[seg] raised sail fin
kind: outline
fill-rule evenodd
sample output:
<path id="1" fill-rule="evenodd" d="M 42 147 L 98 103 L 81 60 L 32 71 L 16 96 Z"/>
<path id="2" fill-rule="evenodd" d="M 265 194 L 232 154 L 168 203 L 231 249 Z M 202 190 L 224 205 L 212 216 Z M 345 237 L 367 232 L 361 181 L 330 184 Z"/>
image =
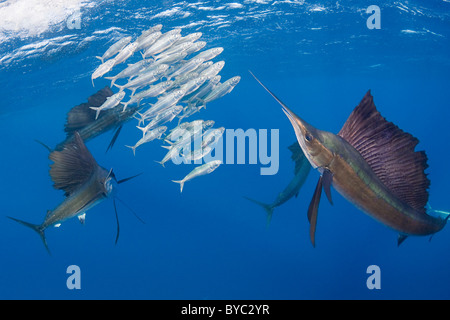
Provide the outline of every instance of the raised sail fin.
<path id="1" fill-rule="evenodd" d="M 394 124 L 388 121 L 377 111 L 369 90 L 360 103 L 353 111 L 338 134 L 353 146 L 367 162 L 377 176 L 389 189 L 395 195 L 413 208 L 426 214 L 425 206 L 428 200 L 428 189 L 430 182 L 424 171 L 427 167 L 427 157 L 424 151 L 415 152 L 415 146 L 419 143 L 418 139 L 400 129 Z"/>
<path id="2" fill-rule="evenodd" d="M 66 196 L 69 195 L 83 184 L 89 180 L 97 168 L 99 166 L 85 145 L 78 132 L 75 132 L 73 141 L 65 145 L 63 151 L 53 151 L 48 157 L 54 162 L 50 167 L 50 175 L 56 189 L 60 189 L 65 191 Z"/>

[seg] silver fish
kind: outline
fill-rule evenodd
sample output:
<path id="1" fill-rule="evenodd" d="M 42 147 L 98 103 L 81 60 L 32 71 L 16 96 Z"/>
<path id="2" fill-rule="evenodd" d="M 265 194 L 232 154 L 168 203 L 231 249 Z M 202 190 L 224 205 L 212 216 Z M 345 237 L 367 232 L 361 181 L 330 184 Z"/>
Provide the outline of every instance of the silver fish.
<path id="1" fill-rule="evenodd" d="M 163 139 L 167 141 L 170 140 L 174 140 L 177 138 L 182 136 L 185 131 L 186 127 L 190 124 L 187 122 L 179 124 L 177 127 L 176 127 L 170 131 L 170 133 Z"/>
<path id="2" fill-rule="evenodd" d="M 195 71 L 200 74 L 202 72 L 213 65 L 213 61 L 206 61 L 202 63 Z"/>
<path id="3" fill-rule="evenodd" d="M 178 42 L 176 42 L 176 43 L 166 50 L 164 51 L 160 54 L 161 56 L 166 55 L 170 55 L 179 52 L 186 52 L 187 54 L 187 50 L 192 46 L 193 46 L 193 43 L 189 42 L 186 42 L 178 44 Z M 157 59 L 158 59 L 158 57 L 154 57 Z"/>
<path id="4" fill-rule="evenodd" d="M 186 50 L 187 54 L 189 55 L 193 53 L 197 52 L 203 48 L 207 43 L 204 41 L 199 41 L 194 43 L 192 43 L 194 44 L 187 49 Z"/>
<path id="5" fill-rule="evenodd" d="M 115 64 L 113 65 L 117 65 L 125 61 L 134 54 L 135 50 L 136 52 L 137 44 L 134 42 L 129 44 L 124 48 L 123 48 L 115 58 Z"/>
<path id="6" fill-rule="evenodd" d="M 162 28 L 162 24 L 158 24 L 146 30 L 142 31 L 140 36 L 135 40 L 135 42 L 140 43 L 146 38 L 150 35 L 154 33 L 159 32 Z M 140 50 L 139 48 L 138 50 Z"/>
<path id="7" fill-rule="evenodd" d="M 144 134 L 144 135 L 134 146 L 130 146 L 126 145 L 126 147 L 131 148 L 133 151 L 133 155 L 135 155 L 135 151 L 137 147 L 141 146 L 142 144 L 147 143 L 156 139 L 162 138 L 161 137 L 167 129 L 167 127 L 165 126 L 161 126 Z"/>
<path id="8" fill-rule="evenodd" d="M 198 148 L 187 154 L 182 154 L 182 157 L 187 161 L 196 161 L 201 159 L 211 152 L 212 150 L 213 149 L 209 146 L 205 146 L 207 147 L 202 147 Z"/>
<path id="9" fill-rule="evenodd" d="M 138 77 L 121 86 L 116 84 L 113 84 L 121 90 L 123 90 L 126 88 L 132 91 L 132 96 L 138 88 L 146 86 L 158 80 L 161 76 L 168 68 L 169 66 L 165 64 L 161 64 L 154 70 L 153 71 L 140 74 Z"/>
<path id="10" fill-rule="evenodd" d="M 206 82 L 199 88 L 189 96 L 185 97 L 183 101 L 184 102 L 188 102 L 188 105 L 195 103 L 197 101 L 199 101 L 211 92 L 216 85 L 220 82 L 221 77 L 222 76 L 218 75 Z"/>
<path id="11" fill-rule="evenodd" d="M 208 174 L 212 172 L 218 168 L 222 163 L 222 161 L 220 160 L 215 160 L 207 163 L 194 169 L 187 175 L 181 180 L 175 181 L 177 180 L 172 180 L 173 182 L 181 184 L 180 185 L 180 192 L 182 192 L 184 185 L 184 183 L 197 177 Z"/>
<path id="12" fill-rule="evenodd" d="M 146 119 L 156 115 L 157 113 L 167 109 L 174 105 L 184 96 L 185 92 L 184 90 L 178 89 L 173 91 L 172 91 L 167 94 L 164 96 L 160 97 L 156 103 L 152 105 L 152 107 L 145 112 L 141 114 L 141 119 L 140 123 Z"/>
<path id="13" fill-rule="evenodd" d="M 116 54 L 120 51 L 130 42 L 132 38 L 131 36 L 128 36 L 121 39 L 109 47 L 102 57 L 96 56 L 96 58 L 100 59 L 103 64 L 104 62 L 104 60 L 110 58 Z"/>
<path id="14" fill-rule="evenodd" d="M 185 91 L 185 95 L 187 95 L 193 92 L 199 88 L 207 79 L 207 77 L 203 76 L 199 76 L 189 81 L 181 86 L 180 89 Z"/>
<path id="15" fill-rule="evenodd" d="M 200 76 L 203 76 L 207 78 L 208 79 L 210 79 L 216 76 L 223 68 L 225 64 L 225 61 L 220 61 L 215 63 L 205 70 L 200 73 Z"/>
<path id="16" fill-rule="evenodd" d="M 202 138 L 202 143 L 201 145 L 204 149 L 206 146 L 210 146 L 217 143 L 218 141 L 222 136 L 225 130 L 225 128 L 223 127 L 219 127 L 221 128 L 206 131 L 203 135 Z"/>
<path id="17" fill-rule="evenodd" d="M 138 74 L 153 63 L 153 61 L 145 59 L 133 64 L 129 64 L 128 67 L 123 70 L 115 76 L 111 77 L 106 77 L 104 78 L 112 81 L 110 87 L 112 87 L 117 79 L 119 79 L 137 76 Z"/>
<path id="18" fill-rule="evenodd" d="M 193 71 L 201 65 L 204 61 L 204 59 L 200 58 L 196 58 L 188 61 L 184 64 L 178 69 L 173 72 L 173 73 L 168 75 L 167 78 L 170 79 L 174 78 L 183 74 L 186 74 Z"/>
<path id="19" fill-rule="evenodd" d="M 155 97 L 162 94 L 167 90 L 172 87 L 173 83 L 173 81 L 164 81 L 166 82 L 161 82 L 155 85 L 150 86 L 150 88 L 146 90 L 140 92 L 131 96 L 129 101 L 123 103 L 124 107 L 123 111 L 124 109 L 125 111 L 127 107 L 130 103 L 131 104 L 137 103 L 139 105 L 142 99 L 148 98 L 151 97 Z"/>
<path id="20" fill-rule="evenodd" d="M 180 151 L 180 148 L 178 147 L 172 147 L 174 148 L 170 148 L 169 150 L 161 161 L 154 161 L 160 164 L 164 167 L 164 164 L 169 160 L 174 157 L 179 155 Z"/>
<path id="21" fill-rule="evenodd" d="M 182 111 L 183 107 L 181 106 L 173 106 L 175 107 L 169 109 L 162 113 L 159 113 L 147 126 L 143 127 L 138 126 L 136 127 L 142 131 L 144 136 L 149 130 L 150 130 L 159 126 L 167 122 L 171 121 Z"/>
<path id="22" fill-rule="evenodd" d="M 230 93 L 239 82 L 240 80 L 240 76 L 236 76 L 232 78 L 223 83 L 216 86 L 207 96 L 203 98 L 203 106 L 201 107 L 205 107 L 206 103 L 208 103 L 212 101 L 222 97 L 227 94 Z"/>
<path id="23" fill-rule="evenodd" d="M 125 95 L 125 91 L 121 91 L 107 98 L 106 100 L 101 106 L 97 107 L 90 107 L 90 109 L 92 109 L 96 111 L 96 115 L 95 119 L 97 120 L 98 116 L 101 111 L 111 109 L 118 105 L 124 97 Z"/>
<path id="24" fill-rule="evenodd" d="M 146 50 L 141 54 L 144 59 L 149 56 L 153 56 L 165 50 L 174 44 L 181 36 L 179 33 L 170 34 L 166 34 L 162 36 L 152 45 Z"/>
<path id="25" fill-rule="evenodd" d="M 188 144 L 189 144 L 194 140 L 195 140 L 203 135 L 201 135 L 203 128 L 201 124 L 194 125 L 191 122 L 183 131 L 183 129 L 178 131 L 176 135 L 175 134 L 171 135 L 171 140 L 173 141 L 165 140 L 169 145 L 170 146 L 162 146 L 163 148 L 167 148 L 169 149 L 174 147 L 178 147 L 181 148 Z"/>
<path id="26" fill-rule="evenodd" d="M 200 32 L 196 32 L 188 35 L 179 39 L 176 43 L 176 45 L 184 43 L 193 42 L 199 39 L 202 35 L 202 33 Z"/>
<path id="27" fill-rule="evenodd" d="M 224 48 L 222 47 L 214 47 L 216 48 L 212 48 L 199 53 L 193 58 L 192 59 L 200 58 L 206 61 L 213 59 L 217 56 L 223 52 Z"/>
<path id="28" fill-rule="evenodd" d="M 136 49 L 136 51 L 142 50 L 147 48 L 154 44 L 161 36 L 163 34 L 159 31 L 155 31 L 157 32 L 150 33 L 144 36 L 145 35 L 141 35 L 135 42 L 137 44 Z"/>
<path id="29" fill-rule="evenodd" d="M 183 109 L 183 114 L 181 115 L 179 115 L 179 123 L 184 119 L 191 116 L 192 115 L 200 111 L 200 107 L 194 104 L 191 104 L 189 105 Z"/>
<path id="30" fill-rule="evenodd" d="M 91 76 L 91 78 L 93 86 L 94 86 L 94 84 L 93 80 L 102 76 L 107 73 L 112 69 L 115 64 L 115 59 L 110 59 L 103 63 L 95 70 Z"/>
<path id="31" fill-rule="evenodd" d="M 181 52 L 177 52 L 172 54 L 167 55 L 165 54 L 164 53 L 159 56 L 155 57 L 155 63 L 157 64 L 161 63 L 162 64 L 172 64 L 178 62 L 182 60 L 186 57 L 187 53 L 182 51 Z"/>

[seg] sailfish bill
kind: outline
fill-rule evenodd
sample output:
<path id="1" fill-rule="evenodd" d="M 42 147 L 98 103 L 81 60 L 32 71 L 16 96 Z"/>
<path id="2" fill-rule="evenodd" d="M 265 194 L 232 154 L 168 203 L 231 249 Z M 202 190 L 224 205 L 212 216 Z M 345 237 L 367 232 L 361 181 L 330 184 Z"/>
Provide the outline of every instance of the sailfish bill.
<path id="1" fill-rule="evenodd" d="M 425 151 L 414 151 L 419 140 L 400 129 L 394 124 L 383 118 L 376 108 L 369 90 L 358 105 L 352 112 L 339 133 L 335 134 L 315 128 L 299 117 L 291 110 L 252 74 L 264 88 L 282 107 L 293 127 L 299 144 L 312 167 L 320 172 L 321 176 L 308 212 L 311 224 L 316 223 L 318 206 L 322 186 L 331 204 L 330 185 L 351 203 L 367 214 L 400 234 L 398 244 L 402 243 L 409 235 L 431 235 L 441 230 L 446 225 L 446 219 L 428 215 L 425 207 L 428 200 L 428 188 L 430 183 L 425 172 L 428 166 Z M 311 230 L 311 234 L 315 235 L 315 225 Z"/>

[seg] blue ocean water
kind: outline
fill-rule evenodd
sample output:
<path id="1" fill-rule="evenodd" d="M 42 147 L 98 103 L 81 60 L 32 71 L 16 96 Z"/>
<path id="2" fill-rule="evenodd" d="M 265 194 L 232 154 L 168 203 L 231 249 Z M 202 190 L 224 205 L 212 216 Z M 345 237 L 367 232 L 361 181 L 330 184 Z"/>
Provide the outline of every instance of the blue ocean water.
<path id="1" fill-rule="evenodd" d="M 0 299 L 450 299 L 450 232 L 447 227 L 432 237 L 410 237 L 398 248 L 395 232 L 364 214 L 333 190 L 333 207 L 323 198 L 320 205 L 315 248 L 311 245 L 306 214 L 319 174 L 313 169 L 297 197 L 277 208 L 268 228 L 264 210 L 242 197 L 247 196 L 266 202 L 273 201 L 292 179 L 294 166 L 287 147 L 295 141 L 294 131 L 280 107 L 249 74 L 250 69 L 296 113 L 317 128 L 336 133 L 368 90 L 373 94 L 377 108 L 385 118 L 419 139 L 418 150 L 426 150 L 429 167 L 426 171 L 431 182 L 429 200 L 433 208 L 450 211 L 448 192 L 448 121 L 450 114 L 448 106 L 450 34 L 450 4 L 446 1 L 395 1 L 390 3 L 367 1 L 271 1 L 267 0 L 223 1 L 76 1 L 56 2 L 50 7 L 44 2 L 29 1 L 0 1 L 0 123 L 1 170 L 0 189 L 2 204 L 0 230 Z M 216 125 L 231 129 L 279 129 L 279 172 L 275 175 L 260 175 L 261 164 L 224 164 L 211 174 L 187 182 L 182 193 L 173 181 L 183 178 L 195 166 L 167 164 L 165 168 L 156 163 L 166 152 L 157 141 L 136 149 L 136 156 L 123 145 L 133 143 L 141 136 L 133 121 L 125 125 L 114 148 L 104 154 L 113 132 L 108 132 L 86 144 L 100 165 L 114 170 L 119 179 L 142 172 L 141 176 L 117 187 L 117 195 L 147 223 L 142 224 L 119 201 L 120 239 L 115 246 L 116 224 L 112 200 L 108 199 L 90 210 L 83 225 L 76 219 L 67 220 L 58 228 L 50 228 L 46 233 L 52 256 L 48 255 L 37 234 L 5 218 L 11 216 L 38 224 L 63 200 L 63 192 L 54 189 L 48 172 L 50 163 L 47 150 L 33 140 L 38 139 L 53 147 L 65 138 L 63 127 L 69 110 L 109 83 L 106 79 L 97 79 L 93 89 L 90 76 L 99 63 L 95 56 L 100 55 L 116 40 L 126 35 L 137 36 L 144 30 L 158 23 L 162 23 L 164 32 L 180 26 L 183 35 L 201 31 L 208 48 L 220 46 L 225 49 L 219 58 L 227 63 L 221 73 L 224 79 L 239 75 L 241 80 L 234 90 L 189 119 L 216 120 Z M 69 265 L 78 265 L 81 271 L 81 290 L 69 290 L 66 284 Z M 366 24 L 371 15 L 365 11 L 372 4 L 380 7 L 381 29 L 369 29 Z M 369 290 L 367 267 L 379 265 L 381 288 Z M 79 12 L 80 28 L 71 28 L 67 22 L 74 13 Z"/>

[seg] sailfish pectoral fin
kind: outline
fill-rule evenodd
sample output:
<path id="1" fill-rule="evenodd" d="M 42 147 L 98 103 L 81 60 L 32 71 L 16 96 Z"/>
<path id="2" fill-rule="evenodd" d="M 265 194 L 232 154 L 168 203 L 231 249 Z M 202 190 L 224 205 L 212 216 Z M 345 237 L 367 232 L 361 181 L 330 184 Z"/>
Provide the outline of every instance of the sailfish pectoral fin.
<path id="1" fill-rule="evenodd" d="M 107 148 L 105 152 L 106 154 L 111 148 L 112 150 L 112 148 L 116 141 L 120 133 L 123 126 L 121 124 L 116 130 L 110 143 Z"/>
<path id="2" fill-rule="evenodd" d="M 399 234 L 398 237 L 397 242 L 397 246 L 400 246 L 407 237 L 407 235 L 401 234 Z"/>
<path id="3" fill-rule="evenodd" d="M 333 205 L 333 203 L 331 195 L 331 186 L 333 175 L 333 173 L 327 169 L 326 168 L 323 172 L 322 177 L 323 175 L 323 187 L 326 195 L 331 205 Z"/>
<path id="4" fill-rule="evenodd" d="M 315 247 L 315 233 L 317 221 L 318 211 L 321 196 L 323 181 L 323 176 L 320 176 L 319 180 L 315 189 L 314 194 L 309 206 L 307 215 L 310 223 L 310 237 L 313 247 Z"/>

